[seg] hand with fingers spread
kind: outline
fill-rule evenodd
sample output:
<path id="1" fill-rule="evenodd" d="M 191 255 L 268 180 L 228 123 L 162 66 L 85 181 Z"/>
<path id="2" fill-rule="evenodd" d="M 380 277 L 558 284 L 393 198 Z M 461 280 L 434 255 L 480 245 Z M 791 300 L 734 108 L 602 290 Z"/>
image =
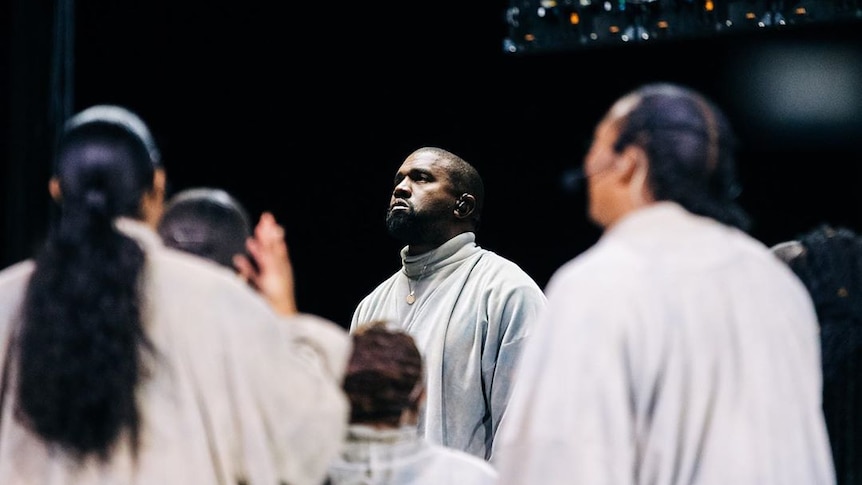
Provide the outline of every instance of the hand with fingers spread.
<path id="1" fill-rule="evenodd" d="M 263 212 L 254 230 L 253 236 L 247 240 L 246 247 L 250 256 L 238 254 L 234 256 L 234 264 L 240 275 L 266 298 L 277 312 L 283 315 L 292 315 L 297 313 L 295 294 L 293 270 L 284 236 L 284 229 L 275 219 L 274 215 L 269 212 Z"/>

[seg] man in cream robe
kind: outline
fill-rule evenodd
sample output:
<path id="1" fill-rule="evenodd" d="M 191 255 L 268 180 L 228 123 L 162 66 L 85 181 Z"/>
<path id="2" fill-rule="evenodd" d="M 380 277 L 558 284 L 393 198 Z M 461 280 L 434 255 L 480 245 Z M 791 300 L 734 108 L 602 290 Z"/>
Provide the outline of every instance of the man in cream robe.
<path id="1" fill-rule="evenodd" d="M 450 152 L 434 147 L 422 147 L 409 155 L 398 169 L 387 218 L 389 233 L 406 244 L 401 251 L 402 267 L 370 292 L 358 305 L 353 315 L 350 328 L 351 333 L 372 320 L 389 320 L 409 331 L 423 355 L 427 371 L 427 397 L 418 425 L 422 435 L 432 443 L 459 449 L 484 459 L 489 459 L 499 423 L 506 409 L 513 369 L 534 322 L 547 300 L 534 280 L 515 263 L 476 244 L 476 233 L 484 197 L 482 181 L 474 167 Z"/>
<path id="2" fill-rule="evenodd" d="M 619 99 L 598 125 L 584 166 L 589 188 L 589 216 L 605 230 L 597 244 L 560 268 L 547 285 L 548 307 L 526 347 L 518 367 L 510 405 L 499 432 L 492 459 L 504 485 L 569 484 L 642 485 L 831 485 L 835 480 L 822 410 L 818 326 L 812 302 L 804 286 L 764 245 L 744 232 L 748 219 L 736 205 L 731 133 L 722 113 L 699 94 L 677 85 L 647 85 Z"/>
<path id="3" fill-rule="evenodd" d="M 358 305 L 351 324 L 351 332 L 372 320 L 383 319 L 394 321 L 413 336 L 425 359 L 427 371 L 427 398 L 419 422 L 420 431 L 430 442 L 456 448 L 487 459 L 490 454 L 494 436 L 507 404 L 512 371 L 529 330 L 529 323 L 536 318 L 544 304 L 544 296 L 538 286 L 514 263 L 476 245 L 474 233 L 463 233 L 427 254 L 410 257 L 402 250 L 403 268 L 380 285 Z M 425 275 L 415 285 L 416 302 L 410 306 L 404 298 L 409 294 L 408 280 L 417 279 L 424 269 Z"/>

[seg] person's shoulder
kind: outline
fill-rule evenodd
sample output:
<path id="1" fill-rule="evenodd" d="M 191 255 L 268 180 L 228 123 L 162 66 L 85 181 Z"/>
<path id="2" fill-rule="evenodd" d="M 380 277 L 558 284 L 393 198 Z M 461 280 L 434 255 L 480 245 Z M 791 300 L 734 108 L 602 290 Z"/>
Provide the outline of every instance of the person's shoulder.
<path id="1" fill-rule="evenodd" d="M 497 270 L 508 274 L 519 275 L 532 279 L 522 266 L 514 260 L 489 249 L 481 248 L 478 254 L 479 258 L 477 263 L 477 267 L 493 268 Z"/>
<path id="2" fill-rule="evenodd" d="M 233 315 L 238 312 L 247 312 L 248 319 L 261 314 L 270 314 L 276 319 L 275 313 L 263 297 L 252 288 L 235 272 L 208 259 L 171 248 L 164 248 L 148 254 L 149 263 L 147 280 L 150 293 L 175 305 L 188 307 L 207 312 L 211 318 L 221 318 L 218 314 Z"/>
<path id="3" fill-rule="evenodd" d="M 295 330 L 298 337 L 302 339 L 308 339 L 323 342 L 330 342 L 336 345 L 349 345 L 350 339 L 347 329 L 333 321 L 318 315 L 302 312 L 292 315 L 283 317 Z"/>
<path id="4" fill-rule="evenodd" d="M 3 269 L 0 273 L 0 315 L 11 315 L 17 311 L 20 302 L 23 298 L 31 276 L 35 267 L 34 261 L 30 260 L 26 260 L 14 264 Z"/>
<path id="5" fill-rule="evenodd" d="M 478 258 L 471 272 L 470 279 L 480 287 L 493 289 L 494 291 L 509 294 L 531 295 L 531 297 L 540 300 L 544 300 L 544 294 L 539 284 L 525 269 L 515 262 L 491 250 L 483 249 L 479 252 Z"/>
<path id="6" fill-rule="evenodd" d="M 776 275 L 780 278 L 787 278 L 794 279 L 790 265 L 785 262 L 763 242 L 748 234 L 739 230 L 733 229 L 731 239 L 732 243 L 726 245 L 731 246 L 728 251 L 735 262 L 750 268 L 757 267 L 759 271 L 765 271 Z"/>
<path id="7" fill-rule="evenodd" d="M 13 264 L 1 270 L 0 271 L 0 286 L 8 284 L 17 284 L 18 281 L 29 278 L 35 267 L 35 263 L 32 259 L 28 259 Z"/>
<path id="8" fill-rule="evenodd" d="M 636 268 L 643 263 L 626 251 L 613 248 L 613 244 L 601 241 L 580 254 L 565 262 L 556 269 L 551 276 L 545 288 L 546 294 L 557 287 L 588 289 L 592 292 L 601 292 L 603 288 L 607 288 L 612 292 L 623 287 L 647 281 L 649 276 Z"/>
<path id="9" fill-rule="evenodd" d="M 305 313 L 283 317 L 289 327 L 290 326 L 298 344 L 304 349 L 308 350 L 313 360 L 321 359 L 328 373 L 338 379 L 343 379 L 352 348 L 352 341 L 347 330 L 334 322 L 317 315 Z"/>
<path id="10" fill-rule="evenodd" d="M 168 247 L 163 247 L 157 250 L 148 252 L 148 257 L 155 267 L 161 271 L 170 272 L 173 277 L 186 279 L 202 279 L 218 281 L 232 281 L 231 285 L 243 282 L 236 272 L 209 259 L 177 249 Z"/>

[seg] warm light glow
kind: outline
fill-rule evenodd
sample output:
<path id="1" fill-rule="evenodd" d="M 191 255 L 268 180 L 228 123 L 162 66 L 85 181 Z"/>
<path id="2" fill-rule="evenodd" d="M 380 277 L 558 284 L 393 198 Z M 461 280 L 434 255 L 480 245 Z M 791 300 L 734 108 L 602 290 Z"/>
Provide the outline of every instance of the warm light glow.
<path id="1" fill-rule="evenodd" d="M 660 40 L 674 38 L 696 37 L 734 31 L 737 24 L 745 28 L 756 27 L 765 28 L 780 27 L 793 23 L 822 23 L 841 18 L 859 18 L 858 1 L 820 2 L 772 0 L 531 0 L 508 0 L 510 4 L 506 17 L 512 37 L 504 40 L 504 48 L 507 52 L 532 51 L 539 49 L 573 48 L 596 41 L 614 43 Z M 678 8 L 685 3 L 693 8 Z"/>

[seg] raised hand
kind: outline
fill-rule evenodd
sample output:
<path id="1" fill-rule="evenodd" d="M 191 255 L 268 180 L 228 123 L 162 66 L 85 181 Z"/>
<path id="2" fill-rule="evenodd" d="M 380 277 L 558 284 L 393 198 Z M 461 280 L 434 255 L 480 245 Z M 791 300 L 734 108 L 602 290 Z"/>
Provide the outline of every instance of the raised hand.
<path id="1" fill-rule="evenodd" d="M 295 299 L 295 291 L 293 271 L 284 234 L 284 229 L 275 219 L 274 215 L 269 212 L 263 212 L 253 234 L 246 242 L 246 247 L 253 262 L 245 255 L 235 255 L 233 261 L 240 275 L 268 301 L 276 312 L 285 315 L 292 315 L 298 312 Z"/>

